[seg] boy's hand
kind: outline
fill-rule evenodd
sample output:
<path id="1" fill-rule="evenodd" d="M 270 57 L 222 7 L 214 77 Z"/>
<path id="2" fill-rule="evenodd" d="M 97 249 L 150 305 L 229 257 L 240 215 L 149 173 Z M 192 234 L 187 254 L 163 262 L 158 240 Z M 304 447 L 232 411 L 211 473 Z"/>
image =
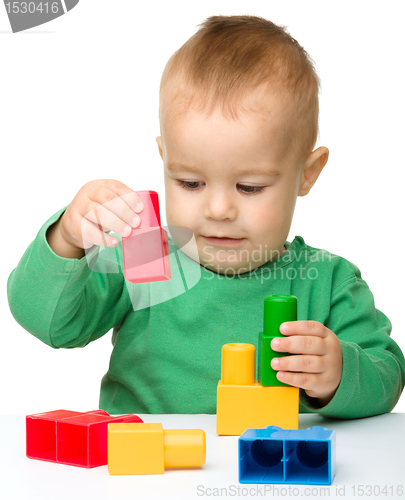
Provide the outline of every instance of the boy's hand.
<path id="1" fill-rule="evenodd" d="M 305 390 L 306 394 L 310 397 L 319 399 L 320 406 L 324 406 L 331 400 L 339 385 L 342 373 L 342 351 L 340 343 L 336 335 L 329 329 L 319 322 L 313 321 L 295 321 L 283 323 L 280 327 L 280 331 L 286 338 L 281 337 L 272 340 L 271 347 L 274 351 L 291 353 L 296 355 L 277 358 L 273 358 L 271 365 L 273 369 L 278 370 L 277 377 L 280 381 Z"/>
<path id="2" fill-rule="evenodd" d="M 54 252 L 63 257 L 72 258 L 81 258 L 84 254 L 84 250 L 94 245 L 105 246 L 114 246 L 118 245 L 118 240 L 105 232 L 112 231 L 122 236 L 128 236 L 134 228 L 140 224 L 140 217 L 136 214 L 144 209 L 143 204 L 135 191 L 119 181 L 111 180 L 95 180 L 84 185 L 78 192 L 60 219 L 48 229 L 47 236 L 48 242 Z"/>

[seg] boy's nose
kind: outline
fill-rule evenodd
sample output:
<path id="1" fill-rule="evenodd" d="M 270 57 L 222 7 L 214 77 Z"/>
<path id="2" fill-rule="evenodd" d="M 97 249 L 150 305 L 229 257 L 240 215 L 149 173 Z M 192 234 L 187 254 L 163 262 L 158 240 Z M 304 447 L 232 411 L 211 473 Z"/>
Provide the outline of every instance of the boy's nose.
<path id="1" fill-rule="evenodd" d="M 225 194 L 215 195 L 210 195 L 206 202 L 206 205 L 204 209 L 206 218 L 209 218 L 217 220 L 231 219 L 232 220 L 236 218 L 237 212 L 237 208 L 234 200 L 228 195 Z"/>

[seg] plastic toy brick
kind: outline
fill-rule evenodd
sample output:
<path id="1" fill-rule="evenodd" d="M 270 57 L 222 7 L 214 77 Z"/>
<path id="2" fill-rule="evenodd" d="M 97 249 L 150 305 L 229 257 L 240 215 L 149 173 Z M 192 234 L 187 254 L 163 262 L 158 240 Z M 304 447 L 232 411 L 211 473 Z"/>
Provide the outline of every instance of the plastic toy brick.
<path id="1" fill-rule="evenodd" d="M 271 361 L 274 357 L 278 357 L 290 355 L 289 353 L 282 353 L 273 351 L 270 345 L 272 340 L 276 337 L 283 337 L 280 331 L 280 325 L 284 322 L 297 320 L 297 297 L 289 295 L 271 295 L 264 298 L 264 311 L 263 332 L 259 332 L 258 351 L 258 380 L 264 386 L 276 386 L 287 387 L 288 385 L 279 381 L 276 376 L 277 372 L 270 365 Z"/>
<path id="2" fill-rule="evenodd" d="M 336 469 L 336 432 L 323 427 L 315 426 L 305 430 L 284 430 L 276 426 L 270 426 L 263 429 L 248 429 L 240 436 L 238 444 L 239 450 L 239 483 L 269 484 L 309 484 L 330 485 L 335 477 Z"/>
<path id="3" fill-rule="evenodd" d="M 171 430 L 163 430 L 162 425 L 158 423 L 109 423 L 108 428 L 108 470 L 111 475 L 130 475 L 153 474 L 163 474 L 165 467 L 200 467 L 204 465 L 206 456 L 206 444 L 204 431 L 199 429 Z"/>
<path id="4" fill-rule="evenodd" d="M 171 280 L 170 256 L 167 232 L 161 226 L 158 193 L 154 191 L 136 191 L 145 208 L 139 214 L 141 221 L 140 225 L 132 231 L 128 237 L 122 237 L 123 260 L 124 266 L 124 274 L 125 280 L 134 283 L 141 283 Z"/>
<path id="5" fill-rule="evenodd" d="M 26 457 L 81 467 L 91 468 L 107 464 L 107 423 L 112 422 L 143 422 L 137 415 L 126 415 L 112 418 L 106 411 L 98 410 L 83 413 L 65 410 L 58 410 L 48 412 L 26 416 Z"/>
<path id="6" fill-rule="evenodd" d="M 290 386 L 282 387 L 264 387 L 255 380 L 255 361 L 256 349 L 252 344 L 235 343 L 222 346 L 222 356 L 221 379 L 218 384 L 217 391 L 217 435 L 240 435 L 248 428 L 260 428 L 270 424 L 285 428 L 298 429 L 299 395 L 299 388 Z"/>

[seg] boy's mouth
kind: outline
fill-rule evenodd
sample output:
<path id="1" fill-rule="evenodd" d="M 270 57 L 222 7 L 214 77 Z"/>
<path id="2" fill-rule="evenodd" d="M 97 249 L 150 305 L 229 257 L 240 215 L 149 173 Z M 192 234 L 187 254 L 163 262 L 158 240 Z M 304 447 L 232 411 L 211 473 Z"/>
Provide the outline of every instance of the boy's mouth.
<path id="1" fill-rule="evenodd" d="M 235 245 L 243 241 L 246 238 L 231 238 L 225 237 L 221 238 L 217 237 L 210 237 L 204 236 L 204 237 L 208 242 L 213 244 L 216 245 Z"/>

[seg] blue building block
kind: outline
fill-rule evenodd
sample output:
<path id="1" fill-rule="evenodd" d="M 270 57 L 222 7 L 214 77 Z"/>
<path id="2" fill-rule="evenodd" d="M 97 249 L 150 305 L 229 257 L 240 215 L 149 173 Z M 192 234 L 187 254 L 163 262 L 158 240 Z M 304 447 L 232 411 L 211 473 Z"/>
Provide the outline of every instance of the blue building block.
<path id="1" fill-rule="evenodd" d="M 238 444 L 239 450 L 239 483 L 270 484 L 297 484 L 330 485 L 334 478 L 336 471 L 336 432 L 316 425 L 305 430 L 284 430 L 277 426 L 271 426 L 261 429 L 248 429 L 240 436 Z"/>

